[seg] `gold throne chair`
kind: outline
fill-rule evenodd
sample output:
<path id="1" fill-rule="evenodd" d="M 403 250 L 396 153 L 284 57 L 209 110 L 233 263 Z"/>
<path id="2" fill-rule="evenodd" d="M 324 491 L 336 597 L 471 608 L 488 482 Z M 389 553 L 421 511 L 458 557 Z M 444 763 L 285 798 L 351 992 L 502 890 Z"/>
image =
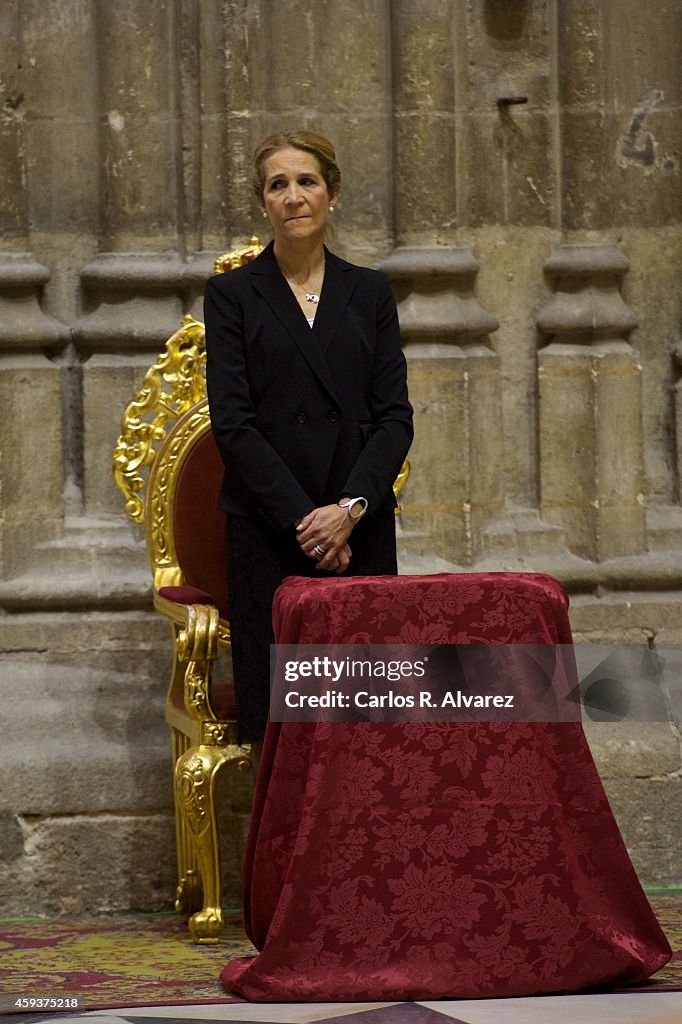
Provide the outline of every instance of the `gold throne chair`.
<path id="1" fill-rule="evenodd" d="M 189 928 L 195 942 L 216 942 L 223 928 L 221 865 L 216 800 L 216 779 L 225 766 L 249 769 L 249 746 L 238 746 L 232 681 L 213 681 L 212 673 L 220 648 L 230 648 L 229 603 L 225 573 L 225 515 L 215 509 L 224 468 L 211 433 L 205 386 L 205 337 L 203 324 L 188 315 L 144 378 L 143 385 L 122 416 L 122 431 L 113 454 L 113 476 L 124 496 L 126 514 L 144 526 L 153 579 L 155 608 L 170 621 L 173 645 L 171 674 L 164 713 L 172 734 L 178 873 L 176 911 L 189 916 Z M 229 270 L 252 260 L 263 248 L 255 236 L 248 245 L 225 254 L 215 261 L 214 273 Z"/>

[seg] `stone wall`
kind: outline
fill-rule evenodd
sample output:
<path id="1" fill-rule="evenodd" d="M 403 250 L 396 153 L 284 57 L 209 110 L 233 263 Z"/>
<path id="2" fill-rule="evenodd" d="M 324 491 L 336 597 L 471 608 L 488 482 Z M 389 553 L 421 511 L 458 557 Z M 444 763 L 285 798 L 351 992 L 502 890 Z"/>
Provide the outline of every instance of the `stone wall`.
<path id="1" fill-rule="evenodd" d="M 331 244 L 339 254 L 390 273 L 399 303 L 417 423 L 411 476 L 404 492 L 400 545 L 403 571 L 534 569 L 556 574 L 572 595 L 572 622 L 579 641 L 681 643 L 682 341 L 679 334 L 680 198 L 680 53 L 682 9 L 676 0 L 365 0 L 115 0 L 5 0 L 0 8 L 0 399 L 4 417 L 0 462 L 0 662 L 3 716 L 0 799 L 0 854 L 8 887 L 0 913 L 167 906 L 172 896 L 173 842 L 168 746 L 161 708 L 169 657 L 167 628 L 151 613 L 150 584 L 141 537 L 125 521 L 109 467 L 122 410 L 184 311 L 200 314 L 203 285 L 216 253 L 249 237 L 261 224 L 249 187 L 249 154 L 263 134 L 285 124 L 315 127 L 334 139 L 345 180 Z M 591 741 L 636 865 L 647 883 L 680 883 L 673 830 L 680 813 L 680 735 L 677 723 L 637 731 L 591 726 Z M 226 800 L 227 899 L 237 900 L 239 850 L 249 806 L 245 781 Z"/>

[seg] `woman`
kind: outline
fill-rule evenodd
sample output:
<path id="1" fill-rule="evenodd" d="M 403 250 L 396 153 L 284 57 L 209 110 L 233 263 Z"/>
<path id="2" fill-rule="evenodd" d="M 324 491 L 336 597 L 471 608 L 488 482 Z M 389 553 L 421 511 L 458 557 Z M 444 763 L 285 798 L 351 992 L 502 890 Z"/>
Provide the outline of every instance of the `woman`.
<path id="1" fill-rule="evenodd" d="M 396 574 L 394 482 L 412 440 L 412 410 L 407 397 L 405 360 L 401 350 L 397 312 L 385 275 L 349 264 L 330 253 L 322 243 L 328 218 L 339 198 L 341 181 L 332 144 L 317 133 L 301 130 L 270 135 L 254 154 L 254 188 L 260 209 L 271 225 L 275 239 L 251 264 L 211 279 L 206 292 L 207 387 L 213 430 L 226 470 L 218 507 L 227 512 L 227 563 L 234 674 L 240 741 L 254 743 L 256 759 L 267 719 L 272 598 L 278 585 L 288 575 L 352 574 L 357 575 Z"/>

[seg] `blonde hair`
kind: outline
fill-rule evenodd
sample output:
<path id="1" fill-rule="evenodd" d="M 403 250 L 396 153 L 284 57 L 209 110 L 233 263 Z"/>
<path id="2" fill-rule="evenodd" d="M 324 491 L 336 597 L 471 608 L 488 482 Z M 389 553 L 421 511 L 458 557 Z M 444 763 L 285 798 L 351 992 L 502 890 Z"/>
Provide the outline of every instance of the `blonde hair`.
<path id="1" fill-rule="evenodd" d="M 253 160 L 253 185 L 255 196 L 260 203 L 263 199 L 265 180 L 264 165 L 266 160 L 280 149 L 291 147 L 310 153 L 318 160 L 323 178 L 330 196 L 335 196 L 341 187 L 341 174 L 336 162 L 336 155 L 332 143 L 325 137 L 315 132 L 300 129 L 293 131 L 284 131 L 273 133 L 263 140 L 255 150 Z"/>

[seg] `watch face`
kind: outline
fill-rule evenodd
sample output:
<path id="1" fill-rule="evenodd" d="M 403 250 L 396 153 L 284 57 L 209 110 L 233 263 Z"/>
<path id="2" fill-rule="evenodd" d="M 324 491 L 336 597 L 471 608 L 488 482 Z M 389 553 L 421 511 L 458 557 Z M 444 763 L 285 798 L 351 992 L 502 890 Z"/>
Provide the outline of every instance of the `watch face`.
<path id="1" fill-rule="evenodd" d="M 339 506 L 346 509 L 350 517 L 354 520 L 360 519 L 365 513 L 368 507 L 368 502 L 364 497 L 360 496 L 356 498 L 350 499 L 346 502 L 338 502 Z"/>

